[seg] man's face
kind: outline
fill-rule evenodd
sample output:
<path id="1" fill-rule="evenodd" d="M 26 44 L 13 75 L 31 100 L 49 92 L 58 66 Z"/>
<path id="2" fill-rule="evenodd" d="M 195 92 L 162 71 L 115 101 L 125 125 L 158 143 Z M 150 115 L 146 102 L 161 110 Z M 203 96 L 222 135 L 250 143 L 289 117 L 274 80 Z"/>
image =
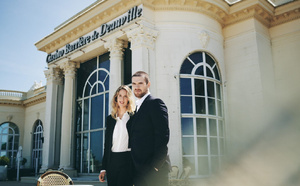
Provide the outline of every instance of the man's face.
<path id="1" fill-rule="evenodd" d="M 150 82 L 149 81 L 147 85 L 146 82 L 144 78 L 142 77 L 132 77 L 132 87 L 134 95 L 138 98 L 142 98 L 144 95 L 148 93 L 148 90 L 150 86 Z"/>

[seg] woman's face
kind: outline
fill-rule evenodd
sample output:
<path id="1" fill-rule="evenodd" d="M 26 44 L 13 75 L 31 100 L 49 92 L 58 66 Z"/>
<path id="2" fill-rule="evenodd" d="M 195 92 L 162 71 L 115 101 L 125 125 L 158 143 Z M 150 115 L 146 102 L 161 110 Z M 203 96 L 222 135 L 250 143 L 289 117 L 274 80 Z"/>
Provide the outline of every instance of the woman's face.
<path id="1" fill-rule="evenodd" d="M 126 107 L 124 108 L 126 108 L 128 104 L 128 100 L 127 91 L 123 89 L 121 89 L 118 94 L 117 97 L 117 103 L 120 108 Z"/>

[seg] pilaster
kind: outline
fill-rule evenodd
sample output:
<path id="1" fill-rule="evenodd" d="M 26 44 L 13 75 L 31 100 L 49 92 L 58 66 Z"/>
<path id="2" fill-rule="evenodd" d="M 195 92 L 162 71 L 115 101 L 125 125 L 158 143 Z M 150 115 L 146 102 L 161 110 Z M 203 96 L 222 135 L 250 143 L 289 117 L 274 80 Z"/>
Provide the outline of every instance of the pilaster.
<path id="1" fill-rule="evenodd" d="M 56 159 L 56 155 L 61 150 L 57 146 L 57 144 L 60 144 L 60 132 L 58 135 L 56 131 L 59 127 L 61 122 L 59 113 L 60 109 L 58 105 L 59 99 L 60 99 L 59 94 L 62 90 L 63 78 L 61 70 L 57 68 L 50 67 L 48 70 L 44 71 L 47 80 L 46 99 L 46 106 L 44 128 L 44 136 L 43 151 L 48 153 L 43 153 L 43 159 L 42 166 L 40 171 L 43 172 L 49 168 L 58 168 L 58 160 Z"/>
<path id="2" fill-rule="evenodd" d="M 109 91 L 109 100 L 111 100 L 114 94 L 115 90 L 122 84 L 123 84 L 122 80 L 123 74 L 122 76 L 123 71 L 122 70 L 123 62 L 124 48 L 125 44 L 123 40 L 117 39 L 113 39 L 108 41 L 107 41 L 104 46 L 109 50 L 110 54 L 110 70 L 109 89 L 112 91 Z"/>
<path id="3" fill-rule="evenodd" d="M 73 160 L 74 148 L 73 150 L 74 134 L 74 130 L 73 123 L 74 117 L 73 112 L 74 114 L 75 96 L 75 80 L 76 70 L 79 66 L 79 63 L 70 61 L 61 64 L 60 67 L 63 69 L 65 77 L 64 87 L 63 100 L 62 111 L 62 115 L 61 140 L 60 166 L 59 167 L 64 169 L 65 170 L 70 170 L 74 169 Z"/>
<path id="4" fill-rule="evenodd" d="M 155 83 L 156 71 L 155 48 L 155 42 L 158 35 L 158 31 L 153 28 L 148 27 L 142 24 L 145 24 L 141 22 L 140 26 L 127 32 L 127 35 L 131 43 L 132 57 L 132 73 L 134 73 L 141 70 L 146 72 L 149 74 L 150 78 Z M 151 88 L 152 93 L 156 91 L 154 84 Z"/>

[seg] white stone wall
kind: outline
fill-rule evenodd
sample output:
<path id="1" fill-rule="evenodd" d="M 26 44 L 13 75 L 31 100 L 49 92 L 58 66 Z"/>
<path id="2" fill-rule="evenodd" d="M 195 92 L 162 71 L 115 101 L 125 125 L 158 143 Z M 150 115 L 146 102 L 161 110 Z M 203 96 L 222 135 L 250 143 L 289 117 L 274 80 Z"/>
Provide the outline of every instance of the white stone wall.
<path id="1" fill-rule="evenodd" d="M 156 81 L 151 84 L 152 90 L 155 89 L 156 96 L 164 100 L 168 108 L 169 112 L 170 139 L 169 146 L 169 152 L 172 164 L 181 167 L 182 159 L 181 130 L 181 121 L 180 98 L 179 75 L 181 66 L 185 58 L 190 54 L 197 51 L 204 51 L 213 55 L 216 59 L 220 69 L 222 77 L 225 79 L 225 75 L 223 49 L 223 40 L 221 27 L 216 21 L 205 15 L 193 12 L 173 11 L 157 11 L 155 14 L 155 29 L 158 30 L 158 36 L 155 45 L 156 64 L 155 65 Z M 200 36 L 203 31 L 208 34 L 208 39 L 207 43 L 203 43 Z"/>

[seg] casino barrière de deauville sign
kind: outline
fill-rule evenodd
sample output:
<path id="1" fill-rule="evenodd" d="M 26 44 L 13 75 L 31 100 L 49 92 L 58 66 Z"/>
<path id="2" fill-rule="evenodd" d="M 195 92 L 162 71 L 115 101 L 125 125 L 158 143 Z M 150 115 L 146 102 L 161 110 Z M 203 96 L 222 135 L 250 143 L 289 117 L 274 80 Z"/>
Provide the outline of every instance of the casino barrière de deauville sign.
<path id="1" fill-rule="evenodd" d="M 101 25 L 100 27 L 94 30 L 83 36 L 72 42 L 67 44 L 63 47 L 59 49 L 54 52 L 47 55 L 47 57 L 46 62 L 49 63 L 62 57 L 73 51 L 74 51 L 86 45 L 87 44 L 92 42 L 102 37 L 106 34 L 136 19 L 142 15 L 143 6 L 139 5 L 132 8 L 125 13 L 111 21 Z"/>

